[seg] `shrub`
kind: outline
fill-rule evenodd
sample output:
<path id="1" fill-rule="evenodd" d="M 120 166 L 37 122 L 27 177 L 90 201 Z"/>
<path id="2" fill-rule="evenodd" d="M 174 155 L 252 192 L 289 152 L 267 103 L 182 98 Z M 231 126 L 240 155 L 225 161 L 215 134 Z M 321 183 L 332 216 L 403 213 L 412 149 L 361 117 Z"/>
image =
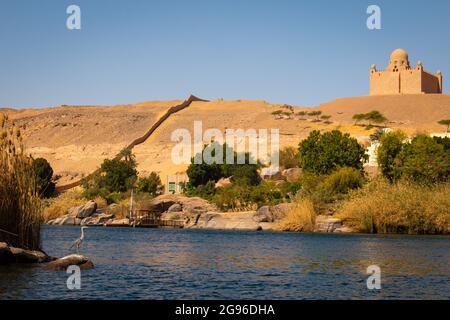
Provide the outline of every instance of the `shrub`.
<path id="1" fill-rule="evenodd" d="M 354 121 L 355 119 L 355 125 L 359 124 L 357 123 L 363 120 L 367 120 L 368 121 L 366 129 L 367 128 L 373 128 L 373 123 L 378 124 L 385 123 L 388 119 L 378 111 L 375 110 L 364 114 L 354 114 L 352 118 Z"/>
<path id="2" fill-rule="evenodd" d="M 149 176 L 144 178 L 140 178 L 138 181 L 137 186 L 137 191 L 147 193 L 153 196 L 155 196 L 161 194 L 164 188 L 161 182 L 161 180 L 159 176 L 156 172 L 151 172 Z"/>
<path id="3" fill-rule="evenodd" d="M 285 169 L 294 168 L 299 166 L 299 154 L 297 149 L 293 147 L 289 146 L 284 148 L 279 151 L 279 162 L 281 167 Z"/>
<path id="4" fill-rule="evenodd" d="M 439 121 L 438 122 L 438 123 L 444 126 L 446 126 L 446 132 L 449 132 L 450 123 L 450 119 L 444 119 Z"/>
<path id="5" fill-rule="evenodd" d="M 313 204 L 310 200 L 306 198 L 302 198 L 291 207 L 288 212 L 285 218 L 279 222 L 278 229 L 281 231 L 306 232 L 310 232 L 314 231 L 316 215 Z"/>
<path id="6" fill-rule="evenodd" d="M 351 200 L 345 203 L 337 216 L 343 219 L 345 223 L 361 232 L 378 233 L 437 234 L 450 233 L 450 195 L 450 184 L 435 185 L 431 187 L 411 182 L 403 181 L 391 184 L 384 180 L 375 180 L 361 189 L 352 193 Z"/>
<path id="7" fill-rule="evenodd" d="M 351 138 L 349 134 L 343 134 L 339 130 L 335 130 L 322 134 L 317 130 L 311 132 L 307 139 L 303 140 L 299 145 L 299 150 L 300 164 L 303 169 L 318 175 L 323 174 L 327 174 L 339 167 L 352 167 L 358 169 L 362 169 L 364 163 L 368 158 L 365 152 L 365 148 L 358 143 L 356 139 Z"/>
<path id="8" fill-rule="evenodd" d="M 251 189 L 248 185 L 235 184 L 231 184 L 217 190 L 217 193 L 213 196 L 212 201 L 222 210 L 227 211 L 231 211 L 245 209 L 251 205 L 250 197 Z"/>
<path id="9" fill-rule="evenodd" d="M 43 217 L 45 222 L 55 219 L 63 215 L 67 214 L 68 210 L 72 207 L 83 205 L 88 201 L 83 196 L 82 192 L 78 189 L 73 189 L 75 190 L 70 190 L 63 193 L 58 196 L 58 197 L 47 200 L 47 204 L 43 212 Z"/>
<path id="10" fill-rule="evenodd" d="M 344 167 L 345 168 L 340 168 L 325 178 L 321 184 L 319 184 L 318 189 L 322 189 L 326 191 L 331 194 L 347 194 L 349 190 L 360 188 L 364 185 L 365 180 L 360 170 L 354 168 Z"/>
<path id="11" fill-rule="evenodd" d="M 221 178 L 233 176 L 233 180 L 240 183 L 244 183 L 252 185 L 258 184 L 260 180 L 258 172 L 260 165 L 251 163 L 251 157 L 249 153 L 242 154 L 238 154 L 225 144 L 221 145 L 217 142 L 214 142 L 204 148 L 201 154 L 200 153 L 191 159 L 191 163 L 186 172 L 189 178 L 188 188 L 195 188 L 201 185 L 204 185 L 210 181 L 216 182 Z M 208 163 L 204 160 L 204 155 L 210 155 L 214 158 L 217 157 L 218 162 Z M 233 154 L 233 163 L 228 165 L 226 157 L 227 154 Z M 238 158 L 241 157 L 245 160 L 243 164 L 238 164 Z M 223 154 L 215 154 L 219 149 Z"/>
<path id="12" fill-rule="evenodd" d="M 109 193 L 113 193 L 115 192 L 122 193 L 132 188 L 137 179 L 136 162 L 132 156 L 128 156 L 124 159 L 126 160 L 112 159 L 113 160 L 105 159 L 97 173 L 89 178 L 83 180 L 83 186 L 85 190 L 85 198 L 93 198 L 97 196 L 107 197 Z"/>
<path id="13" fill-rule="evenodd" d="M 9 122 L 7 116 L 0 115 L 0 242 L 6 242 L 12 246 L 36 250 L 40 248 L 40 225 L 42 221 L 42 203 L 36 191 L 36 178 L 34 172 L 31 158 L 25 152 L 20 130 L 14 124 Z"/>
<path id="14" fill-rule="evenodd" d="M 403 132 L 399 131 L 395 131 L 384 133 L 380 138 L 380 145 L 377 150 L 377 161 L 381 170 L 383 176 L 392 181 L 394 177 L 394 167 L 395 160 L 401 151 L 403 147 L 403 142 L 406 138 L 406 136 Z"/>
<path id="15" fill-rule="evenodd" d="M 263 181 L 260 185 L 253 187 L 250 192 L 250 202 L 257 205 L 259 207 L 266 205 L 274 205 L 280 203 L 282 200 L 282 193 L 273 181 Z"/>
<path id="16" fill-rule="evenodd" d="M 39 195 L 46 198 L 53 196 L 55 192 L 55 184 L 52 180 L 53 174 L 53 170 L 49 163 L 46 159 L 42 158 L 33 159 L 32 163 L 34 172 L 36 177 L 36 188 Z"/>

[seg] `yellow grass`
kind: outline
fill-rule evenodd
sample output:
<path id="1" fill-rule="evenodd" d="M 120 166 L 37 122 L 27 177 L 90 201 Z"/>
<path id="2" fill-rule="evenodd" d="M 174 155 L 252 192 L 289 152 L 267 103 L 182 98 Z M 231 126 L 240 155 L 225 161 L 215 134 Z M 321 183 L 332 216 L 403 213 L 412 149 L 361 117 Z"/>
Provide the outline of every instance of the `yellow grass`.
<path id="1" fill-rule="evenodd" d="M 72 207 L 83 205 L 88 201 L 82 196 L 82 192 L 78 189 L 74 189 L 66 192 L 53 199 L 50 199 L 48 206 L 44 210 L 43 217 L 44 215 L 44 221 L 47 222 L 50 220 L 52 220 L 64 215 L 67 214 L 68 210 Z"/>
<path id="2" fill-rule="evenodd" d="M 302 198 L 292 206 L 292 207 L 288 212 L 286 217 L 279 223 L 278 228 L 281 231 L 306 232 L 311 232 L 314 230 L 316 215 L 313 204 L 310 200 L 306 198 Z"/>
<path id="3" fill-rule="evenodd" d="M 354 228 L 361 232 L 380 233 L 436 234 L 445 234 L 450 232 L 450 184 L 443 184 L 429 187 L 407 182 L 400 182 L 396 184 L 391 184 L 383 180 L 376 180 L 354 193 L 349 201 L 344 204 L 337 216 L 344 220 L 345 224 Z"/>

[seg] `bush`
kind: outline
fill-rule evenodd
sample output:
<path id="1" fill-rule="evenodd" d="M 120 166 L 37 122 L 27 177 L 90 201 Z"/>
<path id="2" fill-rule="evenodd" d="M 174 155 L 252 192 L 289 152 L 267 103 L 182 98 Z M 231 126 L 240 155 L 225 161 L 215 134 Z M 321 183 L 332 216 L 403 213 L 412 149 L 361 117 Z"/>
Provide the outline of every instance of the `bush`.
<path id="1" fill-rule="evenodd" d="M 291 207 L 288 212 L 286 217 L 279 223 L 278 228 L 281 231 L 306 232 L 310 232 L 314 231 L 316 215 L 313 204 L 310 200 L 306 198 L 302 198 Z"/>
<path id="2" fill-rule="evenodd" d="M 281 191 L 279 187 L 272 181 L 263 181 L 260 185 L 253 187 L 250 192 L 250 202 L 257 205 L 257 207 L 268 205 L 272 205 L 279 204 L 283 200 L 283 196 Z"/>
<path id="3" fill-rule="evenodd" d="M 307 139 L 303 140 L 299 145 L 300 164 L 303 169 L 318 175 L 323 174 L 327 174 L 339 167 L 352 167 L 358 169 L 362 169 L 364 163 L 368 158 L 365 152 L 365 148 L 358 143 L 356 139 L 351 138 L 349 134 L 343 134 L 339 130 L 335 130 L 322 134 L 317 130 L 311 132 Z"/>
<path id="4" fill-rule="evenodd" d="M 439 144 L 436 140 L 426 135 L 417 135 L 410 143 L 406 143 L 401 150 L 395 160 L 394 167 L 394 174 L 397 179 L 402 178 L 410 179 L 419 182 L 431 184 L 434 183 L 447 181 L 450 173 L 450 151 L 446 151 L 443 144 Z"/>
<path id="5" fill-rule="evenodd" d="M 394 180 L 395 160 L 401 151 L 403 147 L 403 142 L 406 138 L 406 136 L 403 132 L 399 131 L 394 131 L 385 133 L 380 137 L 380 145 L 377 150 L 377 161 L 381 170 L 383 176 L 392 182 L 393 178 Z"/>
<path id="6" fill-rule="evenodd" d="M 63 215 L 67 214 L 68 210 L 73 207 L 83 205 L 88 201 L 83 196 L 82 192 L 77 189 L 73 189 L 75 190 L 70 190 L 63 193 L 57 197 L 47 200 L 47 204 L 45 208 L 43 213 L 44 221 L 47 222 L 51 220 L 55 219 Z"/>
<path id="7" fill-rule="evenodd" d="M 450 232 L 450 188 L 449 184 L 436 185 L 432 187 L 405 181 L 391 184 L 384 180 L 376 180 L 351 195 L 351 200 L 344 204 L 338 215 L 348 225 L 361 232 L 378 233 L 436 234 L 445 234 Z"/>
<path id="8" fill-rule="evenodd" d="M 344 168 L 340 168 L 325 178 L 321 184 L 319 184 L 318 189 L 322 189 L 326 191 L 331 194 L 348 194 L 349 190 L 361 188 L 365 181 L 361 171 L 353 168 L 345 167 Z"/>
<path id="9" fill-rule="evenodd" d="M 33 159 L 32 163 L 34 172 L 36 177 L 36 188 L 39 195 L 46 198 L 53 196 L 55 192 L 55 184 L 52 180 L 53 174 L 53 170 L 49 163 L 46 159 L 42 158 Z"/>
<path id="10" fill-rule="evenodd" d="M 40 249 L 40 225 L 42 221 L 42 203 L 36 191 L 36 176 L 35 176 L 31 158 L 26 154 L 20 130 L 14 124 L 9 122 L 7 116 L 0 115 L 0 242 L 5 242 L 12 246 L 35 250 Z"/>
<path id="11" fill-rule="evenodd" d="M 293 147 L 286 147 L 282 149 L 281 149 L 279 153 L 279 162 L 281 167 L 285 169 L 294 168 L 299 166 L 299 154 L 297 149 Z"/>
<path id="12" fill-rule="evenodd" d="M 99 170 L 92 176 L 83 180 L 83 186 L 85 190 L 84 196 L 87 198 L 95 198 L 96 196 L 100 196 L 106 199 L 110 193 L 122 193 L 131 189 L 135 183 L 137 179 L 136 162 L 132 156 L 131 156 L 125 158 L 125 160 L 113 159 L 112 160 L 106 159 L 102 164 Z"/>
<path id="13" fill-rule="evenodd" d="M 140 178 L 138 181 L 137 186 L 137 191 L 142 192 L 150 194 L 151 196 L 155 196 L 161 194 L 164 188 L 161 182 L 161 180 L 159 176 L 156 172 L 151 172 L 149 176 L 144 178 Z"/>
<path id="14" fill-rule="evenodd" d="M 213 196 L 212 201 L 222 210 L 227 211 L 231 211 L 244 209 L 248 208 L 251 204 L 251 195 L 251 188 L 247 185 L 235 184 L 231 184 L 217 190 L 216 194 Z"/>
<path id="15" fill-rule="evenodd" d="M 261 181 L 258 172 L 260 164 L 252 164 L 251 158 L 249 153 L 242 154 L 238 155 L 234 150 L 225 144 L 221 145 L 216 142 L 204 147 L 202 154 L 198 154 L 193 158 L 186 172 L 189 178 L 188 188 L 195 188 L 201 185 L 204 185 L 210 181 L 217 182 L 219 179 L 233 176 L 233 180 L 238 183 L 242 183 L 252 185 L 256 185 Z M 222 149 L 222 154 L 220 163 L 206 163 L 203 158 L 205 154 L 211 154 L 214 158 L 218 149 Z M 226 160 L 226 154 L 230 152 L 233 156 L 233 164 L 228 164 Z M 238 156 L 243 156 L 246 161 L 242 164 L 238 164 Z"/>

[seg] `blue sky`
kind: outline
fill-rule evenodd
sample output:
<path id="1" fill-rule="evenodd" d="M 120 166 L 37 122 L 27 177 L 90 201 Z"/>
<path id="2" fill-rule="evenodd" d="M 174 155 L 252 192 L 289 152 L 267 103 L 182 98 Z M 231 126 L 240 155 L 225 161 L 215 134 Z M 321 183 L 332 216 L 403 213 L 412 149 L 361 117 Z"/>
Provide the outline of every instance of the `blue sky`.
<path id="1" fill-rule="evenodd" d="M 440 68 L 444 76 L 444 89 L 447 93 L 446 80 L 450 75 L 450 0 L 419 1 L 403 0 L 374 1 L 352 0 L 305 1 L 229 0 L 146 0 L 43 0 L 37 1 L 15 0 L 0 0 L 0 107 L 48 106 L 64 104 L 111 104 L 130 103 L 148 100 L 183 99 L 190 93 L 209 99 L 262 99 L 275 103 L 288 103 L 298 105 L 315 105 L 339 97 L 367 95 L 369 90 L 369 68 L 373 62 L 381 69 L 387 65 L 390 52 L 400 46 L 409 52 L 411 63 L 422 60 L 426 69 L 434 73 Z M 82 30 L 70 31 L 66 28 L 66 7 L 71 4 L 80 5 L 82 14 Z M 382 11 L 382 30 L 370 31 L 366 26 L 368 4 L 378 4 Z"/>

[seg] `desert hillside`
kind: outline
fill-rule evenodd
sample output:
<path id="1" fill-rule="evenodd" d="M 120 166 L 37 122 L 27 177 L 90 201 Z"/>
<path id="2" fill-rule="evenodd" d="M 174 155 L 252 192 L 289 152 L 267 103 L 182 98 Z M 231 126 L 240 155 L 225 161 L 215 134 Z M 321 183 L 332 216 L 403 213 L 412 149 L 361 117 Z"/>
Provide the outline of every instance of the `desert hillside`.
<path id="1" fill-rule="evenodd" d="M 353 125 L 352 116 L 356 113 L 365 113 L 377 109 L 389 119 L 388 126 L 402 129 L 410 133 L 418 131 L 433 132 L 443 132 L 444 128 L 437 121 L 450 118 L 450 95 L 404 95 L 398 96 L 356 97 L 339 99 L 323 104 L 318 107 L 306 107 L 294 106 L 294 112 L 319 110 L 326 115 L 330 115 L 331 124 L 313 122 L 311 118 L 302 120 L 295 116 L 290 119 L 277 119 L 271 112 L 284 108 L 286 105 L 268 103 L 264 101 L 252 101 L 244 100 L 230 101 L 216 100 L 208 102 L 193 102 L 189 107 L 170 116 L 150 137 L 146 142 L 134 148 L 140 173 L 144 175 L 151 171 L 159 171 L 164 182 L 165 175 L 184 170 L 185 166 L 174 166 L 171 161 L 171 149 L 175 143 L 170 140 L 171 134 L 175 129 L 185 128 L 193 132 L 194 120 L 203 120 L 203 130 L 210 128 L 217 128 L 223 131 L 228 128 L 261 129 L 279 128 L 281 146 L 296 145 L 314 129 L 327 130 L 338 128 L 351 134 L 361 140 L 366 140 L 371 132 Z M 95 170 L 105 158 L 111 158 L 133 140 L 141 136 L 171 107 L 180 103 L 181 101 L 148 102 L 136 104 L 112 106 L 64 106 L 41 109 L 0 109 L 0 112 L 6 113 L 22 127 L 27 147 L 34 156 L 48 159 L 57 173 L 63 176 L 60 183 L 64 183 Z"/>

